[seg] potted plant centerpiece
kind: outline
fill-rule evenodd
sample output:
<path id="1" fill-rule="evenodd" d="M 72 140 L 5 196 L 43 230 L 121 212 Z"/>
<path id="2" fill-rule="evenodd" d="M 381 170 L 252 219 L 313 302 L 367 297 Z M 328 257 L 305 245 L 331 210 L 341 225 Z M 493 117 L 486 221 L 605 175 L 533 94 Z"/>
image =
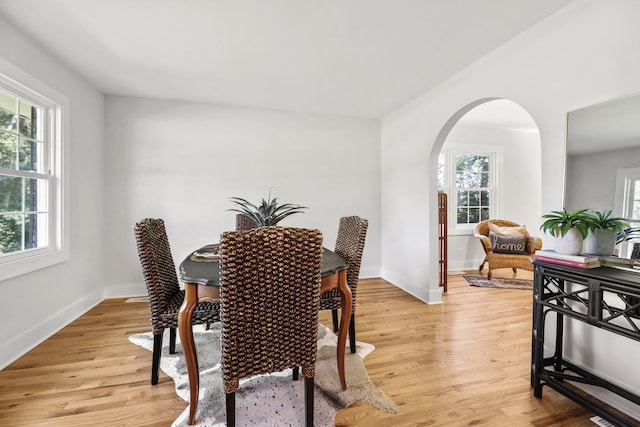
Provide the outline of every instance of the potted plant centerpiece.
<path id="1" fill-rule="evenodd" d="M 288 216 L 298 213 L 303 213 L 303 209 L 308 209 L 306 207 L 295 204 L 286 203 L 282 204 L 278 204 L 278 198 L 271 198 L 271 190 L 267 199 L 262 199 L 258 205 L 256 205 L 242 198 L 236 197 L 229 198 L 237 207 L 229 210 L 245 214 L 253 219 L 258 226 L 274 226 Z"/>
<path id="2" fill-rule="evenodd" d="M 585 241 L 585 252 L 603 256 L 610 256 L 614 253 L 617 242 L 617 237 L 619 233 L 623 233 L 628 229 L 629 223 L 625 218 L 619 217 L 613 217 L 611 209 L 603 212 L 595 211 L 586 213 L 587 216 L 586 221 L 589 232 Z"/>
<path id="3" fill-rule="evenodd" d="M 542 231 L 546 232 L 555 238 L 554 245 L 554 249 L 557 253 L 574 255 L 582 252 L 583 244 L 589 230 L 587 223 L 588 216 L 587 209 L 579 209 L 569 213 L 564 209 L 561 211 L 551 211 L 550 213 L 543 215 L 544 221 L 540 227 Z"/>

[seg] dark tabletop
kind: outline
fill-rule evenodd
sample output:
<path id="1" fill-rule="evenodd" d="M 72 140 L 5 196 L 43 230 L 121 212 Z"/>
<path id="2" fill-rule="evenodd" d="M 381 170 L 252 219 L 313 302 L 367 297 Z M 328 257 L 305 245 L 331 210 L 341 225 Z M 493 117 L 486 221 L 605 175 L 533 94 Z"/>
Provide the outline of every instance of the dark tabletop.
<path id="1" fill-rule="evenodd" d="M 219 282 L 219 270 L 218 259 L 198 257 L 191 253 L 180 265 L 180 273 L 181 277 L 184 282 L 201 284 L 202 285 L 213 285 L 217 286 Z M 322 257 L 322 262 L 321 277 L 332 275 L 342 270 L 346 269 L 346 264 L 342 258 L 329 249 L 323 248 Z M 208 245 L 194 252 L 206 251 L 206 248 L 209 248 L 213 245 Z"/>

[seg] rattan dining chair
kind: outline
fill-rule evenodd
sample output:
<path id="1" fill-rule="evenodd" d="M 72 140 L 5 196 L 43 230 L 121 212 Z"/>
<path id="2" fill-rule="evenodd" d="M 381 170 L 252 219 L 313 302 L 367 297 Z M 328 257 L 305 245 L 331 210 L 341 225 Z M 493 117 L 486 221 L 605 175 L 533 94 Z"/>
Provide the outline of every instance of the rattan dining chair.
<path id="1" fill-rule="evenodd" d="M 352 307 L 351 318 L 349 328 L 349 335 L 350 349 L 351 353 L 355 353 L 356 349 L 355 319 L 356 299 L 356 294 L 363 250 L 364 250 L 366 235 L 369 221 L 358 216 L 350 216 L 340 218 L 339 227 L 334 252 L 340 256 L 347 264 L 347 283 L 352 293 Z M 341 308 L 341 300 L 339 291 L 336 288 L 323 293 L 320 298 L 320 310 L 332 310 L 332 316 L 334 333 L 338 331 L 338 316 L 337 309 Z"/>
<path id="2" fill-rule="evenodd" d="M 259 226 L 253 218 L 246 214 L 242 213 L 236 213 L 236 230 L 248 230 L 256 228 Z"/>
<path id="3" fill-rule="evenodd" d="M 152 358 L 151 383 L 154 385 L 158 383 L 160 359 L 161 354 L 164 329 L 169 328 L 170 332 L 170 342 L 169 349 L 171 354 L 175 353 L 176 331 L 179 310 L 184 298 L 184 291 L 180 289 L 175 267 L 163 219 L 145 218 L 135 224 L 134 229 L 138 253 L 146 286 L 150 308 L 150 321 L 154 338 Z M 193 314 L 193 324 L 209 324 L 220 320 L 219 303 L 201 302 L 195 308 Z"/>
<path id="4" fill-rule="evenodd" d="M 222 334 L 222 368 L 226 407 L 227 426 L 235 426 L 235 395 L 241 378 L 301 367 L 305 382 L 305 416 L 306 426 L 313 426 L 313 398 L 318 326 L 318 305 L 321 271 L 322 234 L 317 230 L 281 227 L 261 227 L 253 230 L 223 232 L 220 240 L 222 251 L 220 267 Z"/>

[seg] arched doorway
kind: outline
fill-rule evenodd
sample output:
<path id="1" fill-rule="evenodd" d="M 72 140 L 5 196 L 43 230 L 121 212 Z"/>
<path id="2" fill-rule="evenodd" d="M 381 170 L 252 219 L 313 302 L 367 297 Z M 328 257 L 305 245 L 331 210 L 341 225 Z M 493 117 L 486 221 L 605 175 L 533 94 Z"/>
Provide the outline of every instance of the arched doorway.
<path id="1" fill-rule="evenodd" d="M 434 146 L 434 153 L 438 159 L 438 191 L 448 193 L 446 253 L 447 273 L 453 273 L 477 269 L 484 257 L 484 253 L 478 239 L 473 236 L 473 229 L 477 222 L 491 218 L 509 219 L 515 222 L 536 227 L 541 213 L 541 148 L 539 132 L 534 120 L 524 108 L 514 102 L 504 99 L 486 98 L 463 107 L 449 119 L 439 134 Z M 439 238 L 438 245 L 442 248 L 442 242 Z"/>

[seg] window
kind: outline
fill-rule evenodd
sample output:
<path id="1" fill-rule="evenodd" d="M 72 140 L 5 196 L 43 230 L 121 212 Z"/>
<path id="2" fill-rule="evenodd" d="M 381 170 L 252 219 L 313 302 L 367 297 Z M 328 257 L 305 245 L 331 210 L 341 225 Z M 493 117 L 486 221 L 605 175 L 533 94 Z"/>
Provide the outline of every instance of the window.
<path id="1" fill-rule="evenodd" d="M 640 226 L 640 176 L 634 176 L 628 178 L 629 195 L 628 202 L 627 213 L 630 223 L 631 227 L 636 227 Z"/>
<path id="2" fill-rule="evenodd" d="M 7 254 L 48 246 L 49 238 L 47 230 L 48 218 L 48 192 L 50 177 L 43 168 L 48 162 L 43 138 L 45 124 L 43 118 L 45 108 L 29 102 L 3 90 L 0 90 L 0 253 Z"/>
<path id="3" fill-rule="evenodd" d="M 439 157 L 438 168 L 438 190 L 449 193 L 450 207 L 450 216 L 449 223 L 455 228 L 468 230 L 476 224 L 493 216 L 497 204 L 495 187 L 496 175 L 495 169 L 497 153 L 472 150 L 459 147 L 442 150 Z"/>
<path id="4" fill-rule="evenodd" d="M 640 168 L 631 168 L 629 169 L 620 169 L 617 173 L 615 199 L 615 208 L 619 211 L 621 216 L 629 220 L 629 227 L 640 227 Z M 624 243 L 620 245 L 620 256 L 629 257 L 631 254 L 633 244 Z"/>
<path id="5" fill-rule="evenodd" d="M 456 224 L 476 224 L 482 221 L 490 218 L 491 185 L 490 156 L 477 154 L 458 154 L 455 158 L 456 198 L 457 202 L 456 213 Z"/>
<path id="6" fill-rule="evenodd" d="M 37 89 L 32 89 L 5 75 L 0 73 L 0 280 L 48 266 L 68 258 L 68 252 L 64 245 L 62 206 L 63 187 L 62 182 L 62 107 L 64 100 L 54 92 L 22 73 L 14 69 L 12 74 L 24 77 L 28 81 L 33 82 Z M 10 66 L 6 63 L 0 62 L 0 71 Z M 57 103 L 49 95 L 60 98 Z"/>

